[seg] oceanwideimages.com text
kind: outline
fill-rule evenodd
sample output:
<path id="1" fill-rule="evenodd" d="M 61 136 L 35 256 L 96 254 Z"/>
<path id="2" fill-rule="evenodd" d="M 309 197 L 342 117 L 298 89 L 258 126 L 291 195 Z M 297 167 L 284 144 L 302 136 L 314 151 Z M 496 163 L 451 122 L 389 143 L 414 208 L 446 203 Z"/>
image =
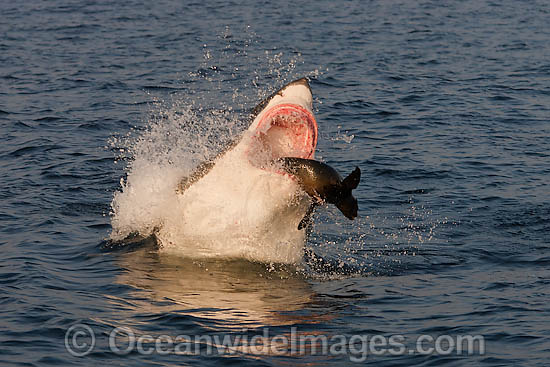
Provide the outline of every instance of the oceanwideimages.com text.
<path id="1" fill-rule="evenodd" d="M 234 355 L 238 354 L 294 356 L 316 355 L 335 356 L 347 356 L 351 362 L 363 362 L 370 356 L 391 355 L 395 356 L 406 355 L 485 355 L 485 338 L 481 335 L 419 335 L 412 340 L 402 335 L 361 334 L 353 335 L 330 335 L 311 332 L 302 332 L 296 327 L 291 327 L 288 332 L 272 334 L 269 328 L 263 328 L 260 334 L 245 329 L 238 333 L 206 335 L 152 335 L 140 333 L 129 327 L 118 327 L 111 330 L 108 336 L 108 350 L 118 355 L 124 355 L 134 352 L 145 355 L 157 354 L 162 355 L 172 354 L 177 355 Z M 84 357 L 96 349 L 96 336 L 94 331 L 89 325 L 75 324 L 68 329 L 65 336 L 65 345 L 68 352 L 75 356 Z"/>

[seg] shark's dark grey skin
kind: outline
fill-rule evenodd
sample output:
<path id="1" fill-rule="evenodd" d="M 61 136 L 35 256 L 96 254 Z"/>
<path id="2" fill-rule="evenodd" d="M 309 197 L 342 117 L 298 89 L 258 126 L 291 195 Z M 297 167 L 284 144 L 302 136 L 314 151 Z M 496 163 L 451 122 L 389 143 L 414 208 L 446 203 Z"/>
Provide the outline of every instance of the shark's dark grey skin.
<path id="1" fill-rule="evenodd" d="M 311 196 L 314 200 L 299 225 L 298 229 L 304 228 L 309 222 L 315 206 L 325 202 L 333 204 L 349 219 L 353 219 L 357 217 L 358 206 L 357 201 L 353 196 L 352 191 L 359 185 L 361 172 L 357 166 L 354 171 L 343 180 L 340 175 L 335 169 L 324 163 L 314 160 L 291 157 L 285 157 L 277 160 L 276 163 L 281 164 L 283 170 L 296 178 L 299 184 L 305 192 Z"/>

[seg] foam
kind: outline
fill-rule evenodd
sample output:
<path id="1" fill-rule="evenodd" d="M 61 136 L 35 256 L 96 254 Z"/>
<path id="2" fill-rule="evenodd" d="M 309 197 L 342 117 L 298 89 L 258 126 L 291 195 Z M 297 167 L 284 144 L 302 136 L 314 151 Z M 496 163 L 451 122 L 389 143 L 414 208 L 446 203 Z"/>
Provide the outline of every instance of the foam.
<path id="1" fill-rule="evenodd" d="M 111 240 L 121 240 L 135 232 L 145 236 L 155 234 L 161 245 L 161 251 L 194 258 L 243 258 L 255 261 L 285 263 L 297 263 L 302 259 L 305 236 L 304 231 L 298 231 L 297 227 L 310 200 L 301 194 L 296 183 L 287 177 L 252 166 L 246 157 L 245 144 L 241 144 L 223 156 L 209 173 L 186 190 L 182 195 L 176 193 L 176 188 L 181 179 L 191 173 L 193 168 L 202 160 L 216 153 L 220 147 L 211 147 L 211 141 L 228 140 L 228 136 L 215 136 L 222 131 L 233 133 L 232 129 L 220 129 L 216 127 L 234 124 L 228 116 L 213 115 L 200 118 L 189 109 L 168 112 L 163 119 L 155 122 L 133 142 L 130 151 L 134 158 L 129 165 L 126 179 L 121 182 L 121 191 L 115 193 L 112 203 L 112 227 Z M 235 133 L 230 138 L 236 138 L 240 135 Z M 252 139 L 247 135 L 243 139 Z"/>

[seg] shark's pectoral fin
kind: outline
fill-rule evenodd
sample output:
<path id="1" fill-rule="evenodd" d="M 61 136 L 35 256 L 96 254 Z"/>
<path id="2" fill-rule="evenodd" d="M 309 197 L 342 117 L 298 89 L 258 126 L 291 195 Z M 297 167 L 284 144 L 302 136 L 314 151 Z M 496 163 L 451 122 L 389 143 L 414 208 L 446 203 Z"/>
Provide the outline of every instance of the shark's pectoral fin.
<path id="1" fill-rule="evenodd" d="M 306 228 L 311 225 L 311 219 L 315 208 L 318 204 L 318 202 L 314 201 L 313 201 L 308 208 L 304 216 L 301 220 L 298 225 L 298 230 L 303 230 L 301 229 Z"/>

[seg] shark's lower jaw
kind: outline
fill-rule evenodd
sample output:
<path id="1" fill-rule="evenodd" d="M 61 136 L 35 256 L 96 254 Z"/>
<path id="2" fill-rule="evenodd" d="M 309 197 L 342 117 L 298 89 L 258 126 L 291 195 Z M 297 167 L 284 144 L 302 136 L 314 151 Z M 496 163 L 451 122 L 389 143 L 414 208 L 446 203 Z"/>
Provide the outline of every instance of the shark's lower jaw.
<path id="1" fill-rule="evenodd" d="M 252 136 L 252 145 L 249 151 L 249 158 L 252 164 L 262 166 L 268 162 L 283 157 L 295 157 L 309 159 L 313 158 L 317 142 L 317 123 L 312 113 L 308 110 L 296 104 L 285 103 L 279 104 L 266 111 L 261 118 L 255 131 Z"/>

